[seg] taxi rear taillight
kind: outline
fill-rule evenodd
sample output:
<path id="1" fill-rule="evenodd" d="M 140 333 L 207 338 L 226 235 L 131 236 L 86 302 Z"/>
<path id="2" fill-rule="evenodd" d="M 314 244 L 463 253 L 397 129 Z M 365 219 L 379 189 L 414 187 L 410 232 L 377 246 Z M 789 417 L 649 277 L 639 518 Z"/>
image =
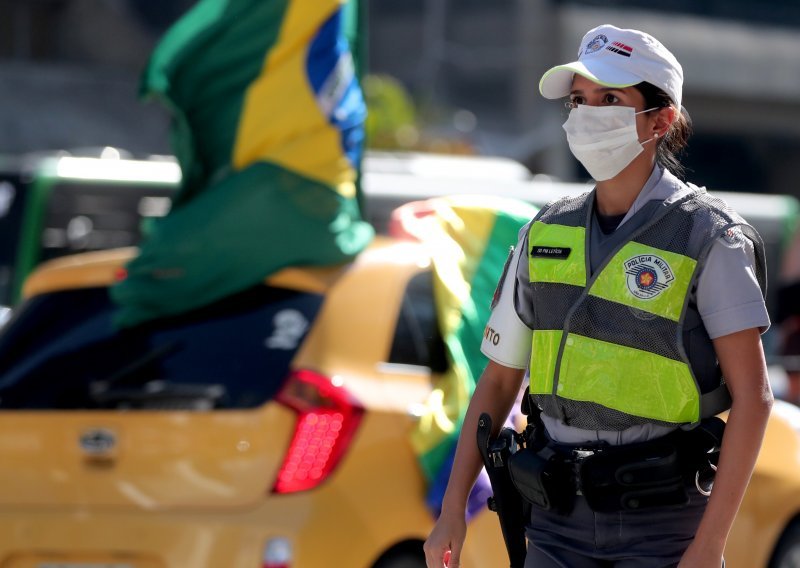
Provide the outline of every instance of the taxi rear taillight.
<path id="1" fill-rule="evenodd" d="M 293 372 L 275 400 L 296 412 L 298 416 L 292 439 L 272 491 L 279 494 L 291 493 L 313 489 L 325 480 L 334 470 L 349 446 L 363 415 L 363 408 L 346 389 L 327 377 L 308 370 L 299 370 Z"/>

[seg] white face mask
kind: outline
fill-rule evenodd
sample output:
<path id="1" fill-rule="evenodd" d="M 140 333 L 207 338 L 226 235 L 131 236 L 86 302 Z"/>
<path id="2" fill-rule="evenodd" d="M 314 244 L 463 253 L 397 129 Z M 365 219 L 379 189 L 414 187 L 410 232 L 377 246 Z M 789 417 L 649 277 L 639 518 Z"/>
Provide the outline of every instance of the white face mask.
<path id="1" fill-rule="evenodd" d="M 635 159 L 644 149 L 639 141 L 636 126 L 635 116 L 656 109 L 650 109 L 636 113 L 633 107 L 623 106 L 601 106 L 579 105 L 570 111 L 569 117 L 563 125 L 571 151 L 596 181 L 603 181 L 613 178 Z"/>

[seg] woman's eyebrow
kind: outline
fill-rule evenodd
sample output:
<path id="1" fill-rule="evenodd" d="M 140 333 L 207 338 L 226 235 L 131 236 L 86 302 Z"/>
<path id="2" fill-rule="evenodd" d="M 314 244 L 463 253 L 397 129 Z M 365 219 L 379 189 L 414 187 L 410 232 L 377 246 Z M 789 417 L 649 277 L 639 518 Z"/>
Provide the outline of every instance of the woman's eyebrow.
<path id="1" fill-rule="evenodd" d="M 623 88 L 609 87 L 598 87 L 590 90 L 595 93 L 612 92 L 612 91 L 619 92 L 624 92 Z M 584 93 L 583 89 L 575 89 L 570 92 L 570 95 L 578 94 L 582 94 Z"/>

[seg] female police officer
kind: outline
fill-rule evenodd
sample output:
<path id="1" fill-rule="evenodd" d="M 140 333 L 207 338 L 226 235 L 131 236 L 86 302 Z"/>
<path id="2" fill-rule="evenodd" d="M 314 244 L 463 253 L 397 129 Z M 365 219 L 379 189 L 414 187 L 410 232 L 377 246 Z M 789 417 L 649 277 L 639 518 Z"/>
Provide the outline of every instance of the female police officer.
<path id="1" fill-rule="evenodd" d="M 489 323 L 494 341 L 484 341 L 482 351 L 490 358 L 467 411 L 441 515 L 425 545 L 428 568 L 440 568 L 449 550 L 449 567 L 457 566 L 466 531 L 464 512 L 467 497 L 482 463 L 474 440 L 479 414 L 486 412 L 501 425 L 514 403 L 524 377 L 530 378 L 530 397 L 540 412 L 548 460 L 561 459 L 573 478 L 561 509 L 534 507 L 527 533 L 526 566 L 577 568 L 606 566 L 703 568 L 722 565 L 723 548 L 759 451 L 772 400 L 759 333 L 770 325 L 763 299 L 763 252 L 760 237 L 742 218 L 703 190 L 679 180 L 670 170 L 680 170 L 673 154 L 685 144 L 690 128 L 681 106 L 683 74 L 680 64 L 660 42 L 645 33 L 603 25 L 589 31 L 581 42 L 577 61 L 548 70 L 539 84 L 545 98 L 568 97 L 569 116 L 564 125 L 570 149 L 596 181 L 594 192 L 550 203 L 522 231 L 508 271 L 503 277 Z M 678 433 L 699 431 L 698 424 L 729 407 L 729 413 L 711 497 L 691 474 L 676 481 L 670 464 L 687 462 Z M 631 493 L 625 482 L 644 475 L 640 491 Z"/>

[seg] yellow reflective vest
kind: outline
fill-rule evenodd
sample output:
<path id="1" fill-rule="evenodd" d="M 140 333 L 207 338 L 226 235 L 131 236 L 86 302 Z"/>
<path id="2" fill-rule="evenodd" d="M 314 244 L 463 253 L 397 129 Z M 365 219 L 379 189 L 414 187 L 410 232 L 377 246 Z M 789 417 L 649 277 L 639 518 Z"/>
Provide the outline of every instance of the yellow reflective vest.
<path id="1" fill-rule="evenodd" d="M 544 412 L 569 424 L 588 429 L 619 430 L 643 423 L 670 424 L 692 423 L 730 407 L 730 397 L 715 358 L 711 365 L 696 365 L 688 353 L 683 326 L 689 307 L 691 292 L 713 242 L 725 234 L 752 240 L 756 252 L 758 278 L 763 292 L 765 270 L 763 244 L 757 232 L 723 202 L 694 186 L 688 195 L 662 208 L 605 258 L 595 272 L 591 274 L 588 250 L 594 193 L 557 201 L 544 209 L 528 228 L 528 252 L 530 284 L 533 294 L 534 331 L 530 369 L 530 392 Z"/>

